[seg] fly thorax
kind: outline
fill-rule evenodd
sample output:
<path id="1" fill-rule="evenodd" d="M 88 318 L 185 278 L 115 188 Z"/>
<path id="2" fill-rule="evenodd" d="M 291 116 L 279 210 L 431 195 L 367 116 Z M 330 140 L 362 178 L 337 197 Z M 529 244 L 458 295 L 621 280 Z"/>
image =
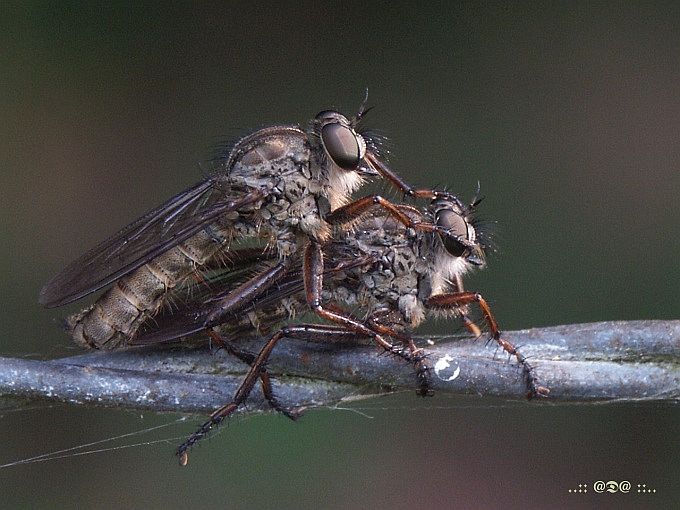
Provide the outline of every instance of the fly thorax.
<path id="1" fill-rule="evenodd" d="M 300 230 L 309 237 L 323 241 L 329 236 L 330 230 L 323 218 L 330 210 L 330 206 L 324 192 L 325 187 L 316 179 L 309 179 L 305 176 L 299 175 L 288 175 L 277 187 L 278 202 L 272 202 L 265 207 L 272 212 L 266 212 L 272 217 L 271 224 L 283 225 L 287 227 Z"/>
<path id="2" fill-rule="evenodd" d="M 246 179 L 256 179 L 261 177 L 281 175 L 291 171 L 300 173 L 309 172 L 310 150 L 304 132 L 293 126 L 276 126 L 274 127 L 261 129 L 239 140 L 233 147 L 225 164 L 230 180 L 240 177 Z"/>
<path id="3" fill-rule="evenodd" d="M 330 234 L 330 228 L 320 213 L 316 197 L 309 195 L 296 202 L 292 203 L 288 211 L 287 225 L 298 228 L 308 236 L 320 241 L 326 240 Z"/>
<path id="4" fill-rule="evenodd" d="M 419 236 L 412 239 L 413 252 L 415 257 L 413 264 L 413 271 L 417 280 L 417 298 L 422 301 L 431 295 L 431 267 L 429 253 L 430 248 L 429 241 L 423 236 Z"/>
<path id="5" fill-rule="evenodd" d="M 407 244 L 393 249 L 389 249 L 386 253 L 385 258 L 394 274 L 397 278 L 406 277 L 413 277 L 415 272 L 417 261 L 417 255 Z"/>
<path id="6" fill-rule="evenodd" d="M 260 237 L 262 233 L 262 227 L 265 226 L 266 234 L 271 236 L 272 232 L 272 228 L 267 228 L 268 224 L 258 215 L 242 215 L 238 220 L 233 223 L 234 238 L 245 238 Z"/>
<path id="7" fill-rule="evenodd" d="M 393 248 L 386 250 L 383 259 L 388 266 L 392 277 L 392 289 L 400 296 L 408 294 L 416 294 L 419 280 L 419 275 L 417 270 L 418 258 L 417 254 L 411 241 L 402 243 L 396 242 L 393 244 Z"/>

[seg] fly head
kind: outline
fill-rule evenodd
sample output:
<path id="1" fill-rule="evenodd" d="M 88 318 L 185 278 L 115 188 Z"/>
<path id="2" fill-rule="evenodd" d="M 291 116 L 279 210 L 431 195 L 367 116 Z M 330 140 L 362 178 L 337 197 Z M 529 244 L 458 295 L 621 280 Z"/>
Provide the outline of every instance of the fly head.
<path id="1" fill-rule="evenodd" d="M 342 170 L 349 171 L 359 171 L 360 164 L 366 153 L 366 144 L 362 136 L 355 131 L 350 121 L 340 113 L 332 110 L 328 110 L 318 113 L 312 123 L 313 132 L 320 138 L 326 157 Z"/>
<path id="2" fill-rule="evenodd" d="M 446 233 L 437 233 L 444 249 L 451 258 L 463 261 L 473 266 L 481 267 L 485 266 L 485 256 L 484 247 L 479 241 L 471 208 L 465 205 L 455 197 L 451 195 L 446 197 L 439 197 L 432 202 L 431 209 L 433 211 L 435 224 Z"/>

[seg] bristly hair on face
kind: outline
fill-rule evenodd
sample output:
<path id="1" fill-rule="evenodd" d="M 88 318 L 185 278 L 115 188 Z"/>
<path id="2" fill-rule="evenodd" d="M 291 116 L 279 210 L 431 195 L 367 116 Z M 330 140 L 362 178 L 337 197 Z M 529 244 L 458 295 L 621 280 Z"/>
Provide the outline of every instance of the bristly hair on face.
<path id="1" fill-rule="evenodd" d="M 482 217 L 477 214 L 477 207 L 486 197 L 480 194 L 481 189 L 479 181 L 478 181 L 476 190 L 472 200 L 466 209 L 466 216 L 475 231 L 477 237 L 477 241 L 486 255 L 497 252 L 496 236 L 498 223 L 494 220 L 488 220 Z"/>
<path id="2" fill-rule="evenodd" d="M 497 231 L 498 223 L 499 222 L 476 217 L 472 217 L 471 223 L 475 231 L 477 237 L 477 241 L 486 255 L 497 252 L 498 248 L 497 243 Z"/>
<path id="3" fill-rule="evenodd" d="M 383 161 L 388 162 L 392 147 L 387 136 L 383 133 L 377 130 L 368 128 L 360 128 L 357 132 L 365 141 L 367 150 L 374 154 L 379 159 Z"/>
<path id="4" fill-rule="evenodd" d="M 367 106 L 368 100 L 368 86 L 365 90 L 365 95 L 357 113 L 350 121 L 352 127 L 364 140 L 366 144 L 366 149 L 374 154 L 377 158 L 387 162 L 391 149 L 387 136 L 382 132 L 362 126 L 362 124 L 366 116 L 375 106 Z"/>

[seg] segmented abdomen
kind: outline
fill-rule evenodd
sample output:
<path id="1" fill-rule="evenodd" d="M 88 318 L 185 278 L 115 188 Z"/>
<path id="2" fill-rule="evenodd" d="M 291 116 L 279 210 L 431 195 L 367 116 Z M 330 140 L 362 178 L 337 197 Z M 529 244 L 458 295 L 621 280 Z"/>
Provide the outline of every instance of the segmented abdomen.
<path id="1" fill-rule="evenodd" d="M 187 281 L 200 267 L 213 258 L 228 242 L 231 237 L 231 229 L 224 229 L 213 225 L 207 229 L 203 230 L 184 242 L 172 248 L 128 275 L 121 278 L 89 308 L 66 319 L 67 329 L 76 343 L 87 347 L 99 349 L 114 349 L 128 345 L 142 323 L 150 317 L 154 316 L 167 302 L 168 292 Z"/>

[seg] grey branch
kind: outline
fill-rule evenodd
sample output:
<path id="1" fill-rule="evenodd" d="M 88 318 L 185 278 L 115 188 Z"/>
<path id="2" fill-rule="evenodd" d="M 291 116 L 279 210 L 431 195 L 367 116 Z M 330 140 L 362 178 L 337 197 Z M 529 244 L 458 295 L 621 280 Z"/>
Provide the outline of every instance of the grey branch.
<path id="1" fill-rule="evenodd" d="M 77 356 L 46 361 L 0 358 L 0 397 L 14 397 L 33 400 L 41 399 L 159 411 L 196 412 L 206 413 L 230 401 L 248 367 L 223 351 L 210 351 L 205 343 L 198 346 L 179 345 L 114 352 L 94 352 Z M 518 346 L 534 366 L 540 383 L 551 388 L 550 396 L 539 400 L 547 402 L 564 402 L 660 400 L 676 402 L 680 401 L 680 321 L 631 321 L 571 325 L 507 332 L 503 336 Z M 415 388 L 414 370 L 402 360 L 380 352 L 373 346 L 343 346 L 283 340 L 276 347 L 268 365 L 278 400 L 291 407 L 332 406 L 349 399 Z M 435 337 L 433 345 L 424 344 L 433 368 L 433 388 L 436 393 L 469 394 L 524 400 L 525 390 L 520 368 L 492 343 L 462 337 Z M 248 411 L 267 409 L 267 405 L 258 388 L 248 400 Z M 239 346 L 257 353 L 262 344 L 262 339 L 243 339 Z"/>

